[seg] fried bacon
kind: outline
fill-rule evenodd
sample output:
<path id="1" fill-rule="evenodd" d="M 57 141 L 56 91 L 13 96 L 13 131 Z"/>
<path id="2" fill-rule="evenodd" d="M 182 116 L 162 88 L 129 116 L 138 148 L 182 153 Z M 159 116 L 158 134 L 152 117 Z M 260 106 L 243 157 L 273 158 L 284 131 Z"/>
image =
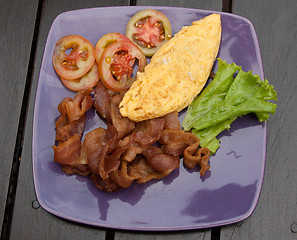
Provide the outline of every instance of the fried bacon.
<path id="1" fill-rule="evenodd" d="M 164 116 L 163 118 L 165 121 L 165 127 L 163 128 L 168 129 L 172 129 L 179 130 L 181 129 L 180 122 L 178 118 L 178 112 L 174 112 L 170 113 Z"/>
<path id="2" fill-rule="evenodd" d="M 209 160 L 210 155 L 210 151 L 208 148 L 204 147 L 198 149 L 191 148 L 191 146 L 190 146 L 184 150 L 184 159 L 183 161 L 186 167 L 193 169 L 197 164 L 201 167 L 200 171 L 200 175 L 203 176 L 205 175 L 206 171 L 208 171 L 210 169 Z"/>
<path id="3" fill-rule="evenodd" d="M 155 147 L 156 146 L 151 146 L 142 153 L 142 154 L 146 159 L 146 160 L 152 168 L 156 171 L 164 174 L 167 175 L 173 171 L 175 169 L 179 167 L 180 158 L 177 156 L 173 156 L 162 152 L 161 148 Z"/>
<path id="4" fill-rule="evenodd" d="M 60 164 L 63 165 L 70 165 L 74 162 L 77 162 L 80 156 L 81 143 L 80 138 L 77 134 L 74 134 L 73 136 L 66 141 L 62 142 L 57 146 L 53 146 L 54 152 L 54 160 Z"/>
<path id="5" fill-rule="evenodd" d="M 61 115 L 57 121 L 56 124 L 56 141 L 64 142 L 71 138 L 72 136 L 76 134 L 81 138 L 82 136 L 85 123 L 85 115 L 84 115 L 77 120 L 70 122 L 67 116 L 68 115 Z"/>
<path id="6" fill-rule="evenodd" d="M 92 172 L 98 175 L 99 175 L 99 166 L 103 164 L 104 164 L 103 161 L 106 155 L 108 150 L 108 146 L 105 146 L 107 142 L 106 131 L 106 129 L 101 128 L 97 128 L 86 135 L 85 139 L 83 143 L 83 148 L 82 150 L 83 154 L 86 158 L 85 160 L 87 163 Z"/>
<path id="7" fill-rule="evenodd" d="M 179 155 L 183 155 L 183 162 L 186 167 L 192 169 L 198 164 L 201 168 L 200 173 L 202 177 L 206 172 L 206 171 L 210 169 L 209 161 L 210 153 L 209 149 L 204 147 L 200 148 L 199 147 L 200 142 L 197 136 L 189 132 L 186 132 L 182 130 L 166 129 L 162 133 L 160 140 L 161 145 L 162 143 L 162 148 L 163 152 L 167 153 L 167 154 L 175 156 Z"/>
<path id="8" fill-rule="evenodd" d="M 199 139 L 191 133 L 181 130 L 177 112 L 170 113 L 163 117 L 139 122 L 133 122 L 127 118 L 121 116 L 118 106 L 122 99 L 124 92 L 118 92 L 107 90 L 103 84 L 99 82 L 94 92 L 94 102 L 90 96 L 91 90 L 80 92 L 72 99 L 66 98 L 59 104 L 58 109 L 61 114 L 56 123 L 56 144 L 53 148 L 55 161 L 62 165 L 62 170 L 69 174 L 91 175 L 91 179 L 96 187 L 104 191 L 113 192 L 124 188 L 128 188 L 135 180 L 138 183 L 144 183 L 154 179 L 160 179 L 166 176 L 179 167 L 181 156 L 185 166 L 192 169 L 198 164 L 201 168 L 200 173 L 202 177 L 210 167 L 208 163 L 210 153 L 207 148 L 199 148 Z M 85 112 L 91 108 L 92 102 L 99 116 L 106 120 L 107 125 L 107 129 L 101 128 L 96 128 L 85 135 L 83 143 L 81 142 L 85 121 Z"/>
<path id="9" fill-rule="evenodd" d="M 127 118 L 122 117 L 119 110 L 119 104 L 123 98 L 124 92 L 119 92 L 107 90 L 103 84 L 99 81 L 94 92 L 94 106 L 99 115 L 105 119 L 106 119 L 107 123 L 113 125 L 116 129 L 118 133 L 118 139 L 121 139 L 128 134 L 134 129 L 135 123 Z"/>
<path id="10" fill-rule="evenodd" d="M 161 136 L 162 131 L 164 128 L 165 121 L 162 119 L 153 119 L 151 120 L 147 120 L 140 122 L 137 123 L 135 128 L 132 133 L 123 139 L 123 142 L 118 143 L 121 145 L 124 142 L 129 142 L 129 146 L 127 150 L 123 156 L 123 160 L 130 162 L 132 162 L 138 154 L 140 154 L 153 144 L 159 140 Z"/>
<path id="11" fill-rule="evenodd" d="M 120 189 L 121 188 L 117 185 L 109 178 L 105 180 L 103 180 L 100 176 L 95 174 L 96 173 L 92 173 L 91 178 L 92 181 L 97 188 L 104 191 L 110 192 L 114 192 Z"/>
<path id="12" fill-rule="evenodd" d="M 129 175 L 128 170 L 128 162 L 124 161 L 121 161 L 121 165 L 119 169 L 110 173 L 110 179 L 120 188 L 128 188 L 130 185 L 131 187 L 132 182 L 137 179 L 137 177 L 131 176 Z"/>
<path id="13" fill-rule="evenodd" d="M 137 179 L 137 183 L 145 183 L 153 179 L 160 179 L 168 175 L 168 174 L 159 172 L 154 170 L 144 158 L 140 158 L 132 164 L 131 165 L 129 171 L 131 176 Z"/>
<path id="14" fill-rule="evenodd" d="M 69 174 L 89 175 L 91 171 L 85 161 L 81 157 L 81 139 L 85 123 L 85 112 L 89 110 L 92 106 L 93 101 L 90 95 L 92 89 L 91 89 L 78 92 L 73 99 L 69 97 L 63 99 L 61 103 L 58 105 L 58 109 L 61 115 L 56 123 L 56 143 L 53 147 L 54 153 L 54 160 L 62 166 L 63 171 Z"/>
<path id="15" fill-rule="evenodd" d="M 86 111 L 87 111 L 92 107 L 93 101 L 92 96 L 91 98 L 90 94 L 92 91 L 92 89 L 87 89 L 89 90 L 84 90 L 77 93 L 73 99 L 69 97 L 64 98 L 62 102 L 58 105 L 58 109 L 62 116 L 63 115 L 67 115 L 68 118 L 70 122 L 77 120 L 84 115 Z"/>

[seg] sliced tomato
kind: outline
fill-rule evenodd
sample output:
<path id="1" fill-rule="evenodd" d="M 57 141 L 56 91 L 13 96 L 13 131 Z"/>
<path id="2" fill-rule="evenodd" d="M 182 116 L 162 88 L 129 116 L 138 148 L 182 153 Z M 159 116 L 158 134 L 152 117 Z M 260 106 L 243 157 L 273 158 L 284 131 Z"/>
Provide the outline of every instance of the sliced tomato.
<path id="1" fill-rule="evenodd" d="M 146 58 L 142 51 L 134 44 L 130 41 L 122 41 L 120 42 L 116 42 L 108 46 L 104 51 L 102 55 L 98 65 L 99 69 L 99 75 L 102 82 L 107 88 L 112 90 L 119 91 L 127 89 L 130 87 L 135 78 L 130 78 L 133 71 L 133 67 L 131 66 L 131 62 L 134 62 L 137 58 L 138 62 L 138 71 L 142 72 L 147 62 Z"/>
<path id="2" fill-rule="evenodd" d="M 97 83 L 99 80 L 98 67 L 97 63 L 94 63 L 90 70 L 85 74 L 81 77 L 76 79 L 70 80 L 61 78 L 62 83 L 69 89 L 73 90 L 74 91 L 81 91 L 81 90 L 93 88 Z"/>
<path id="3" fill-rule="evenodd" d="M 76 35 L 67 35 L 58 40 L 55 46 L 53 56 L 53 64 L 56 71 L 59 76 L 64 79 L 76 79 L 81 77 L 89 71 L 93 64 L 95 60 L 95 53 L 93 45 L 86 39 L 80 36 Z"/>
<path id="4" fill-rule="evenodd" d="M 150 9 L 146 9 L 136 13 L 129 21 L 126 28 L 126 36 L 142 50 L 146 56 L 150 57 L 165 43 L 172 37 L 172 31 L 170 22 L 166 16 L 161 12 L 156 10 Z"/>
<path id="5" fill-rule="evenodd" d="M 106 48 L 107 47 L 111 44 L 120 41 L 132 41 L 124 35 L 120 33 L 112 32 L 114 33 L 109 33 L 100 38 L 95 47 L 95 57 L 98 64 L 99 62 L 103 52 Z"/>

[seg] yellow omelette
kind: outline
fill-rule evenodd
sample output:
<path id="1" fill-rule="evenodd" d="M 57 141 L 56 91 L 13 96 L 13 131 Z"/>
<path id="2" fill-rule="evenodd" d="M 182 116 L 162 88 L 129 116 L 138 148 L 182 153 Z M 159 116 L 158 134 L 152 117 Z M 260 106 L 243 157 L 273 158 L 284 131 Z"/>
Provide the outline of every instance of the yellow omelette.
<path id="1" fill-rule="evenodd" d="M 185 26 L 169 41 L 165 44 L 155 53 L 150 62 L 142 73 L 138 72 L 135 81 L 125 95 L 119 106 L 121 115 L 135 121 L 141 121 L 154 118 L 161 117 L 173 111 L 180 111 L 189 105 L 192 101 L 203 88 L 208 78 L 217 55 L 219 49 L 221 38 L 221 22 L 219 14 L 212 14 L 200 20 L 193 22 L 191 26 Z"/>

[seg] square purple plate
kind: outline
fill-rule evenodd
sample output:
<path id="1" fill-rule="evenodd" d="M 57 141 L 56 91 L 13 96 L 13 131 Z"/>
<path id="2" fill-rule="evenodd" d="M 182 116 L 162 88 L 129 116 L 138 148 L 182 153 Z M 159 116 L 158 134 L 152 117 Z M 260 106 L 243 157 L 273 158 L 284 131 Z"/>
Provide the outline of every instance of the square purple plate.
<path id="1" fill-rule="evenodd" d="M 62 13 L 54 21 L 49 32 L 45 48 L 40 72 L 35 104 L 33 134 L 33 168 L 35 189 L 38 200 L 41 206 L 50 213 L 69 220 L 96 226 L 120 229 L 165 231 L 206 228 L 238 222 L 250 216 L 255 208 L 260 194 L 264 172 L 266 144 L 266 124 L 258 122 L 254 115 L 248 115 L 238 119 L 232 125 L 230 130 L 220 134 L 221 146 L 215 155 L 211 156 L 210 163 L 211 169 L 204 177 L 200 177 L 199 169 L 189 170 L 182 165 L 170 175 L 159 181 L 152 181 L 145 184 L 133 184 L 130 188 L 114 193 L 103 192 L 96 188 L 88 177 L 66 175 L 54 160 L 52 147 L 55 136 L 55 122 L 59 115 L 57 107 L 64 97 L 69 96 L 73 97 L 75 93 L 65 88 L 60 82 L 52 64 L 52 56 L 55 43 L 62 36 L 70 34 L 78 34 L 88 39 L 95 45 L 102 36 L 109 32 L 119 32 L 124 34 L 127 23 L 134 13 L 147 7 L 109 7 L 78 10 Z M 220 13 L 222 17 L 222 42 L 218 56 L 229 63 L 233 62 L 242 66 L 244 71 L 252 71 L 264 78 L 259 47 L 255 31 L 251 23 L 246 18 L 226 13 Z M 171 22 L 174 34 L 183 27 L 214 12 L 204 10 L 168 7 L 150 7 L 164 12 Z M 92 110 L 87 113 L 85 133 L 104 124 Z M 186 112 L 182 112 L 180 116 L 181 120 Z M 214 66 L 216 72 L 217 63 Z"/>

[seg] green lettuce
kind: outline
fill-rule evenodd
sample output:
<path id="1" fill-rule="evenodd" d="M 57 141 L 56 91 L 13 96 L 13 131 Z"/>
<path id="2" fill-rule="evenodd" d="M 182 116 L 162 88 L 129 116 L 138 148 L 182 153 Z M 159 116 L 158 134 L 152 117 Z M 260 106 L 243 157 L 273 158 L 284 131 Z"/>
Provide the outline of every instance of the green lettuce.
<path id="1" fill-rule="evenodd" d="M 182 124 L 184 130 L 191 131 L 200 138 L 200 145 L 207 147 L 214 153 L 219 148 L 219 142 L 216 137 L 220 133 L 225 130 L 230 128 L 230 124 L 238 117 L 250 113 L 255 113 L 260 122 L 268 120 L 269 116 L 274 113 L 277 106 L 275 103 L 269 102 L 269 100 L 277 100 L 277 94 L 273 88 L 266 79 L 263 82 L 258 75 L 253 75 L 252 72 L 244 72 L 241 67 L 234 64 L 227 64 L 224 60 L 218 59 L 219 64 L 217 72 L 214 78 L 211 82 L 193 101 L 188 108 L 187 112 Z"/>
<path id="2" fill-rule="evenodd" d="M 236 118 L 231 118 L 227 120 L 207 128 L 205 128 L 201 130 L 194 129 L 193 128 L 192 133 L 199 137 L 201 147 L 206 147 L 213 153 L 215 153 L 217 149 L 218 149 L 220 145 L 220 141 L 216 138 L 218 134 L 227 129 L 228 130 L 229 130 L 231 123 L 237 118 L 235 117 Z"/>

